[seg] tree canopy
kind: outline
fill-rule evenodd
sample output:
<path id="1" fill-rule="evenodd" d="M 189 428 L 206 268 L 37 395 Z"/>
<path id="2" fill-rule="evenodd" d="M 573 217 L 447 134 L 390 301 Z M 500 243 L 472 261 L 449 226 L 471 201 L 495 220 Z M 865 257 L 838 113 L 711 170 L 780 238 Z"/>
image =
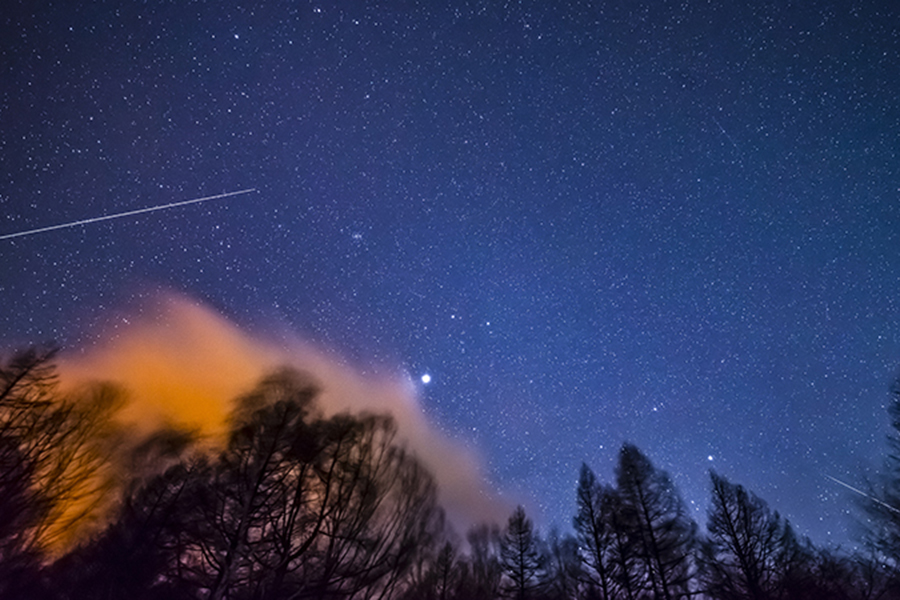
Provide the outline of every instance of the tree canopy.
<path id="1" fill-rule="evenodd" d="M 167 428 L 136 439 L 113 419 L 123 394 L 108 385 L 91 385 L 73 395 L 60 392 L 53 365 L 55 349 L 19 352 L 0 364 L 0 597 L 56 600 L 94 598 L 241 600 L 352 598 L 414 600 L 571 599 L 624 600 L 708 598 L 726 600 L 825 599 L 874 600 L 900 597 L 900 529 L 893 504 L 900 496 L 900 393 L 896 388 L 891 413 L 894 432 L 884 475 L 865 508 L 870 518 L 869 556 L 815 548 L 761 498 L 717 472 L 710 472 L 710 501 L 704 532 L 691 519 L 672 479 L 632 443 L 622 444 L 612 483 L 602 483 L 587 464 L 580 466 L 572 533 L 553 531 L 544 539 L 522 505 L 514 510 L 503 528 L 487 522 L 470 530 L 462 544 L 445 523 L 433 478 L 401 441 L 391 416 L 375 414 L 323 414 L 318 404 L 319 389 L 309 377 L 291 370 L 275 371 L 234 403 L 226 442 L 217 448 L 196 443 L 191 433 Z"/>

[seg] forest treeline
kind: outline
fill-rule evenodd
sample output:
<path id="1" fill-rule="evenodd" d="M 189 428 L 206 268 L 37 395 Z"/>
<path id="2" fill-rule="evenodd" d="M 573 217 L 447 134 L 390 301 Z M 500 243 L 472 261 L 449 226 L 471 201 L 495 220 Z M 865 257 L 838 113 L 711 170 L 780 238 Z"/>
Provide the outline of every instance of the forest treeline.
<path id="1" fill-rule="evenodd" d="M 0 363 L 0 598 L 63 599 L 311 599 L 491 600 L 499 598 L 615 600 L 707 598 L 714 599 L 900 599 L 900 513 L 900 435 L 900 392 L 896 388 L 890 414 L 894 431 L 882 483 L 870 489 L 876 501 L 860 507 L 870 525 L 862 555 L 815 547 L 757 495 L 711 471 L 710 499 L 704 532 L 693 521 L 670 477 L 632 444 L 622 445 L 612 483 L 601 482 L 586 464 L 581 468 L 571 532 L 540 534 L 521 506 L 502 524 L 483 524 L 458 540 L 446 525 L 433 478 L 400 442 L 392 419 L 379 414 L 325 416 L 316 404 L 318 391 L 311 379 L 289 369 L 273 373 L 235 402 L 225 443 L 212 444 L 176 428 L 140 435 L 115 421 L 123 395 L 111 386 L 98 384 L 63 395 L 56 380 L 53 350 L 29 349 Z"/>

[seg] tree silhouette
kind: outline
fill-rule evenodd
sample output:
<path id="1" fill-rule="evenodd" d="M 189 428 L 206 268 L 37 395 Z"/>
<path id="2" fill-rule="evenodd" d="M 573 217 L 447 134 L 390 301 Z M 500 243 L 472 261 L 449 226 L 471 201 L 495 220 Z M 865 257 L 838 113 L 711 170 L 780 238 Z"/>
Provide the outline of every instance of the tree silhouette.
<path id="1" fill-rule="evenodd" d="M 499 528 L 495 525 L 483 524 L 471 529 L 467 535 L 467 541 L 469 545 L 469 558 L 467 574 L 463 588 L 466 592 L 466 597 L 475 600 L 490 600 L 499 597 L 503 570 L 499 558 L 501 540 Z"/>
<path id="2" fill-rule="evenodd" d="M 362 418 L 359 428 L 360 437 L 353 452 L 348 453 L 349 461 L 341 472 L 339 482 L 344 491 L 353 491 L 346 502 L 336 505 L 343 508 L 342 519 L 330 518 L 329 560 L 338 564 L 333 572 L 351 585 L 341 586 L 355 593 L 358 589 L 378 590 L 380 595 L 387 595 L 404 584 L 403 579 L 419 549 L 431 545 L 443 529 L 443 516 L 436 504 L 436 490 L 432 479 L 413 458 L 395 443 L 396 430 L 392 420 L 379 417 Z"/>
<path id="3" fill-rule="evenodd" d="M 875 553 L 879 561 L 889 566 L 895 574 L 893 587 L 900 597 L 900 376 L 892 384 L 890 390 L 892 398 L 888 408 L 891 429 L 888 438 L 888 452 L 885 458 L 881 476 L 875 485 L 870 485 L 870 494 L 861 500 L 862 507 L 868 518 L 867 523 L 866 541 Z"/>
<path id="4" fill-rule="evenodd" d="M 639 582 L 645 592 L 657 598 L 669 600 L 691 596 L 694 571 L 693 550 L 696 534 L 696 526 L 689 517 L 681 499 L 666 473 L 657 470 L 635 445 L 625 444 L 620 451 L 616 474 L 618 490 L 621 500 L 619 510 L 622 518 L 638 548 Z"/>
<path id="5" fill-rule="evenodd" d="M 805 537 L 798 537 L 789 521 L 785 521 L 778 543 L 778 553 L 775 562 L 777 566 L 776 576 L 778 583 L 780 597 L 801 600 L 807 599 L 814 600 L 818 598 L 816 591 L 814 570 L 816 557 L 816 551 L 811 542 Z"/>
<path id="6" fill-rule="evenodd" d="M 178 464 L 127 493 L 117 519 L 100 534 L 67 554 L 46 569 L 47 580 L 52 584 L 49 596 L 59 600 L 89 598 L 129 598 L 144 600 L 191 597 L 191 590 L 185 584 L 181 558 L 187 546 L 188 533 L 193 526 L 189 518 L 194 512 L 187 507 L 196 501 L 197 485 L 207 478 L 199 473 L 209 468 L 201 461 L 197 465 Z"/>
<path id="7" fill-rule="evenodd" d="M 435 592 L 434 597 L 438 600 L 448 600 L 455 596 L 455 591 L 458 585 L 459 575 L 459 570 L 456 558 L 456 548 L 448 541 L 442 547 L 434 563 L 434 570 Z"/>
<path id="8" fill-rule="evenodd" d="M 845 600 L 873 600 L 877 598 L 894 598 L 897 594 L 888 594 L 887 579 L 883 570 L 874 562 L 857 555 L 846 556 L 832 550 L 820 550 L 815 553 L 806 592 L 806 598 Z"/>
<path id="9" fill-rule="evenodd" d="M 111 485 L 112 468 L 108 460 L 117 440 L 117 429 L 110 420 L 121 400 L 120 393 L 109 385 L 95 385 L 65 397 L 59 391 L 52 361 L 57 351 L 52 349 L 31 349 L 17 353 L 0 366 L 0 592 L 9 592 L 31 567 L 49 552 L 61 550 L 105 511 Z"/>
<path id="10" fill-rule="evenodd" d="M 613 545 L 611 552 L 612 577 L 619 597 L 629 600 L 639 598 L 645 585 L 644 560 L 642 553 L 642 539 L 634 525 L 634 519 L 625 506 L 621 493 L 615 489 L 608 488 L 604 498 L 610 505 L 609 511 Z"/>
<path id="11" fill-rule="evenodd" d="M 493 600 L 497 598 L 636 600 L 700 597 L 715 600 L 873 600 L 899 597 L 900 523 L 891 503 L 900 498 L 900 385 L 893 389 L 891 449 L 884 478 L 869 504 L 871 556 L 816 549 L 761 499 L 712 471 L 708 534 L 701 541 L 670 478 L 630 443 L 622 445 L 613 486 L 602 485 L 587 465 L 582 465 L 576 494 L 575 537 L 553 531 L 545 544 L 519 505 L 502 531 L 495 525 L 481 525 L 467 533 L 468 549 L 448 542 L 433 480 L 404 446 L 390 417 L 370 414 L 325 416 L 316 403 L 318 391 L 309 378 L 290 370 L 277 371 L 237 401 L 223 445 L 201 445 L 187 432 L 166 429 L 122 443 L 123 431 L 111 421 L 121 395 L 110 386 L 94 385 L 65 396 L 58 391 L 51 350 L 28 350 L 0 364 L 0 597 L 63 600 L 90 598 L 261 600 L 364 598 L 390 600 Z M 110 500 L 113 487 L 121 493 L 116 504 Z"/>
<path id="12" fill-rule="evenodd" d="M 447 540 L 437 553 L 420 553 L 420 558 L 425 558 L 416 567 L 411 583 L 399 597 L 408 600 L 452 600 L 456 598 L 467 598 L 461 588 L 467 571 L 464 566 L 458 559 L 458 551 L 453 543 Z"/>
<path id="13" fill-rule="evenodd" d="M 158 562 L 165 565 L 162 578 L 169 586 L 211 599 L 234 598 L 334 598 L 359 596 L 388 597 L 402 589 L 416 553 L 430 545 L 443 526 L 442 514 L 436 505 L 434 484 L 426 472 L 397 442 L 395 426 L 389 417 L 340 415 L 326 419 L 317 414 L 314 403 L 316 390 L 298 374 L 284 371 L 271 376 L 238 403 L 227 447 L 213 460 L 175 468 L 153 480 L 137 494 L 131 509 L 116 526 L 124 534 L 147 527 L 142 515 L 164 513 L 174 517 L 152 522 Z"/>
<path id="14" fill-rule="evenodd" d="M 509 579 L 506 589 L 507 595 L 518 600 L 524 600 L 533 596 L 539 585 L 539 576 L 542 569 L 542 563 L 538 545 L 538 540 L 534 532 L 532 522 L 528 519 L 522 506 L 518 506 L 510 517 L 501 539 L 501 563 L 504 573 Z"/>
<path id="15" fill-rule="evenodd" d="M 210 479 L 202 488 L 202 499 L 197 505 L 199 512 L 194 520 L 197 525 L 191 540 L 191 551 L 185 555 L 186 573 L 195 573 L 197 586 L 207 589 L 209 600 L 220 600 L 229 591 L 257 586 L 276 596 L 286 576 L 292 557 L 300 557 L 309 547 L 317 532 L 314 515 L 307 511 L 306 497 L 309 493 L 309 476 L 313 467 L 311 459 L 321 450 L 318 431 L 312 430 L 307 421 L 314 389 L 301 386 L 286 376 L 267 378 L 256 391 L 242 399 L 240 408 L 269 397 L 274 403 L 260 408 L 250 415 L 247 422 L 234 421 L 227 448 L 209 472 Z"/>
<path id="16" fill-rule="evenodd" d="M 708 535 L 703 544 L 703 582 L 706 592 L 714 598 L 760 600 L 776 597 L 779 584 L 777 580 L 778 562 L 782 557 L 781 545 L 784 534 L 784 526 L 779 515 L 771 511 L 763 500 L 745 490 L 742 486 L 734 484 L 711 470 L 712 504 L 709 510 L 707 524 Z"/>
<path id="17" fill-rule="evenodd" d="M 543 566 L 540 586 L 542 599 L 551 600 L 565 600 L 578 597 L 580 582 L 583 578 L 582 566 L 579 554 L 579 543 L 577 539 L 570 535 L 561 536 L 556 530 L 552 530 L 547 541 L 544 545 L 541 562 Z"/>
<path id="18" fill-rule="evenodd" d="M 613 490 L 602 485 L 588 466 L 582 463 L 576 495 L 577 513 L 573 522 L 578 538 L 580 557 L 584 565 L 583 577 L 591 595 L 595 595 L 601 600 L 612 600 L 615 596 L 616 581 L 614 577 L 615 565 L 615 532 L 613 528 L 613 512 L 615 508 Z"/>

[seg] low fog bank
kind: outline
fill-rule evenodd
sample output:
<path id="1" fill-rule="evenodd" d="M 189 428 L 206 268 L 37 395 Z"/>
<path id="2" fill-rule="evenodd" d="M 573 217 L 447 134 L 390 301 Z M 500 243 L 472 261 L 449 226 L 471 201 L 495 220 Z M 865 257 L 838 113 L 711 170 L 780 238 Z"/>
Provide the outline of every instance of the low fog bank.
<path id="1" fill-rule="evenodd" d="M 439 500 L 458 533 L 484 521 L 503 523 L 515 504 L 501 497 L 484 477 L 479 455 L 460 440 L 451 439 L 426 419 L 410 377 L 400 372 L 392 376 L 365 376 L 320 348 L 304 342 L 288 332 L 279 343 L 249 333 L 208 306 L 182 296 L 171 294 L 160 296 L 134 316 L 121 319 L 103 328 L 91 346 L 63 353 L 58 363 L 63 385 L 74 386 L 90 380 L 110 381 L 124 388 L 130 400 L 122 415 L 124 421 L 150 431 L 166 423 L 197 430 L 214 443 L 221 438 L 233 400 L 255 386 L 263 376 L 285 366 L 309 375 L 321 389 L 318 402 L 326 417 L 341 412 L 390 414 L 397 422 L 399 437 L 433 475 L 438 486 Z"/>

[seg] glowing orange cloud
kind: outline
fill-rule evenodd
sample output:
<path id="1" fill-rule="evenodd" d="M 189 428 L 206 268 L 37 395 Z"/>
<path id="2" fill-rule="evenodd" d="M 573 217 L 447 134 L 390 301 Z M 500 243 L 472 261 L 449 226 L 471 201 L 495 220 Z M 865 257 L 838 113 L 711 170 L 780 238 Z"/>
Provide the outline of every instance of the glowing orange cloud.
<path id="1" fill-rule="evenodd" d="M 132 401 L 123 417 L 128 421 L 151 429 L 166 421 L 198 430 L 216 439 L 223 431 L 231 400 L 252 388 L 264 374 L 286 365 L 311 374 L 323 389 L 318 402 L 326 415 L 345 411 L 390 413 L 397 422 L 399 435 L 432 473 L 439 487 L 439 498 L 453 524 L 461 531 L 484 520 L 503 523 L 511 511 L 511 503 L 502 500 L 484 479 L 477 455 L 457 440 L 450 439 L 427 421 L 416 397 L 415 388 L 407 376 L 379 377 L 365 376 L 322 351 L 298 340 L 276 343 L 249 334 L 208 307 L 180 296 L 168 295 L 155 302 L 153 309 L 107 330 L 93 347 L 65 355 L 59 364 L 63 382 L 75 384 L 85 380 L 107 380 L 123 385 Z"/>

